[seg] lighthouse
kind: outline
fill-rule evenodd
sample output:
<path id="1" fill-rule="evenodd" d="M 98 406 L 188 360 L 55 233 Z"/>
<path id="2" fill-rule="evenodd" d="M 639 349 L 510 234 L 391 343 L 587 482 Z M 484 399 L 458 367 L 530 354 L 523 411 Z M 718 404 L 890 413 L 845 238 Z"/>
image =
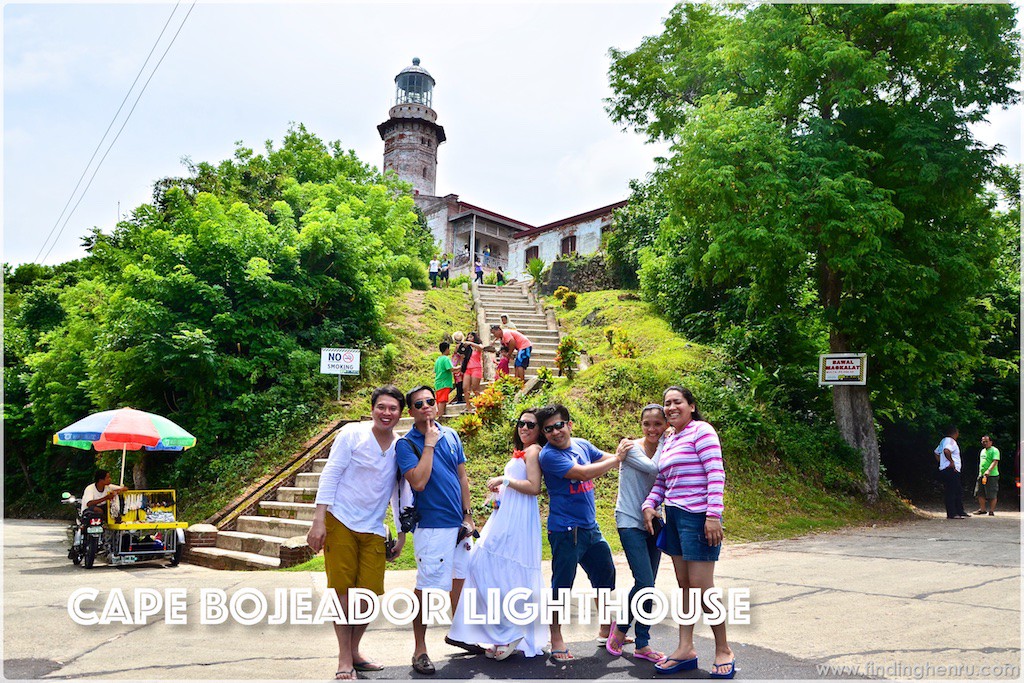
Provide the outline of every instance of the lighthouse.
<path id="1" fill-rule="evenodd" d="M 385 144 L 383 169 L 395 171 L 400 179 L 411 184 L 416 196 L 436 196 L 435 188 L 438 146 L 446 140 L 443 127 L 437 124 L 437 115 L 432 106 L 432 98 L 435 79 L 421 66 L 419 58 L 414 58 L 411 65 L 401 70 L 395 78 L 396 87 L 394 104 L 389 111 L 389 119 L 376 128 Z"/>

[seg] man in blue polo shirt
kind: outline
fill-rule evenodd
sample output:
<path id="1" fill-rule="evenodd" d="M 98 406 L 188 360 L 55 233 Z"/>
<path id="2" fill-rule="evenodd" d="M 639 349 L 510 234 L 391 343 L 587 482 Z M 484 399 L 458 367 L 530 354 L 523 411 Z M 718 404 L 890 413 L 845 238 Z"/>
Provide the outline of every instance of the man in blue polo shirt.
<path id="1" fill-rule="evenodd" d="M 468 538 L 459 539 L 461 529 L 464 537 L 475 530 L 471 511 L 471 500 L 462 442 L 455 431 L 436 422 L 436 402 L 434 390 L 427 386 L 419 386 L 406 395 L 407 407 L 415 422 L 406 435 L 396 442 L 396 458 L 400 471 L 415 492 L 415 507 L 420 516 L 413 537 L 417 567 L 415 593 L 420 605 L 419 617 L 413 622 L 415 645 L 412 668 L 420 674 L 431 675 L 437 672 L 428 655 L 425 640 L 426 626 L 423 620 L 424 606 L 422 590 L 428 588 L 450 591 L 453 610 L 457 606 L 468 566 L 471 543 Z"/>
<path id="2" fill-rule="evenodd" d="M 571 589 L 575 578 L 577 566 L 583 567 L 595 589 L 615 587 L 615 571 L 610 548 L 597 524 L 593 479 L 619 466 L 632 446 L 630 439 L 622 439 L 615 454 L 603 453 L 588 441 L 571 437 L 572 424 L 568 410 L 564 405 L 556 404 L 541 409 L 537 414 L 538 423 L 542 426 L 547 441 L 538 458 L 550 499 L 550 509 L 547 525 L 552 557 L 552 591 L 556 596 L 559 589 Z M 556 614 L 550 627 L 552 658 L 561 662 L 575 659 L 564 643 Z M 607 638 L 611 625 L 602 624 L 598 637 Z"/>

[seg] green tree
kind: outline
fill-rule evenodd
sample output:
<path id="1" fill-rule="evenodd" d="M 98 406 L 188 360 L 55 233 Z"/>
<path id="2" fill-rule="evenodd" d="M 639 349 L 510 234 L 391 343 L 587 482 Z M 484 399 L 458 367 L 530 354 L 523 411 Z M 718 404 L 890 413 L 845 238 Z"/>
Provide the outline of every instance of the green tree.
<path id="1" fill-rule="evenodd" d="M 749 324 L 810 315 L 825 332 L 827 351 L 869 353 L 869 387 L 836 387 L 832 391 L 835 420 L 846 441 L 863 453 L 867 495 L 877 496 L 880 457 L 874 415 L 912 415 L 942 383 L 964 384 L 986 361 L 983 294 L 990 288 L 1000 248 L 993 201 L 984 191 L 998 150 L 983 147 L 967 126 L 983 120 L 992 107 L 1015 103 L 1019 64 L 1014 9 L 1008 5 L 755 5 L 739 9 L 686 5 L 674 8 L 661 35 L 646 38 L 635 51 L 612 50 L 610 115 L 618 122 L 673 143 L 672 154 L 658 174 L 671 206 L 668 226 L 678 237 L 672 244 L 664 240 L 641 272 L 641 288 L 668 298 L 668 311 L 686 312 L 689 282 L 715 296 L 714 306 L 739 308 Z"/>

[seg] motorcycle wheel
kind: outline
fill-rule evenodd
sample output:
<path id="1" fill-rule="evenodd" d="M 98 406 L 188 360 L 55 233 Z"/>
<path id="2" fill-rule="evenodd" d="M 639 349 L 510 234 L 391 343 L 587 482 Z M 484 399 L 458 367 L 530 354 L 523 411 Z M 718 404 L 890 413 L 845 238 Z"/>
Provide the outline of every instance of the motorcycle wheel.
<path id="1" fill-rule="evenodd" d="M 80 565 L 82 558 L 81 556 L 75 547 L 69 551 L 69 557 L 75 566 Z"/>
<path id="2" fill-rule="evenodd" d="M 174 551 L 173 555 L 169 561 L 170 566 L 174 567 L 179 565 L 183 553 L 184 545 L 178 544 Z"/>
<path id="3" fill-rule="evenodd" d="M 85 544 L 85 549 L 84 564 L 85 568 L 92 568 L 93 566 L 98 547 L 98 540 L 94 537 L 87 537 Z"/>

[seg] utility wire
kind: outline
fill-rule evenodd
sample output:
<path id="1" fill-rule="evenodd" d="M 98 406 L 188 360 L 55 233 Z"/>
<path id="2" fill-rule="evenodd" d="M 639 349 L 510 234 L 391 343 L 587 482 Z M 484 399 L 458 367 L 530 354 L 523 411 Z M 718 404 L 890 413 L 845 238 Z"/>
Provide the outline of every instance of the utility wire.
<path id="1" fill-rule="evenodd" d="M 198 0 L 194 0 L 187 13 L 144 84 L 123 122 L 98 163 L 74 206 L 68 214 L 49 248 L 40 260 L 37 255 L 36 261 L 42 264 L 47 259 L 73 215 L 84 198 L 93 181 L 107 156 L 120 136 L 131 117 L 141 98 L 187 21 Z M 126 96 L 103 136 L 105 138 L 128 98 L 131 92 L 144 70 L 177 9 L 181 0 L 176 4 L 148 56 Z M 79 184 L 87 171 L 96 153 L 103 144 L 102 138 L 79 180 Z M 74 196 L 73 191 L 68 204 Z M 56 222 L 61 222 L 59 217 Z"/>
<path id="2" fill-rule="evenodd" d="M 121 103 L 83 170 L 73 190 L 54 224 L 40 248 L 35 260 L 38 262 L 46 246 L 75 196 L 92 163 L 106 138 L 121 112 L 130 95 L 149 62 L 177 9 L 180 4 L 180 0 L 172 9 L 169 16 L 129 89 L 126 93 Z"/>

